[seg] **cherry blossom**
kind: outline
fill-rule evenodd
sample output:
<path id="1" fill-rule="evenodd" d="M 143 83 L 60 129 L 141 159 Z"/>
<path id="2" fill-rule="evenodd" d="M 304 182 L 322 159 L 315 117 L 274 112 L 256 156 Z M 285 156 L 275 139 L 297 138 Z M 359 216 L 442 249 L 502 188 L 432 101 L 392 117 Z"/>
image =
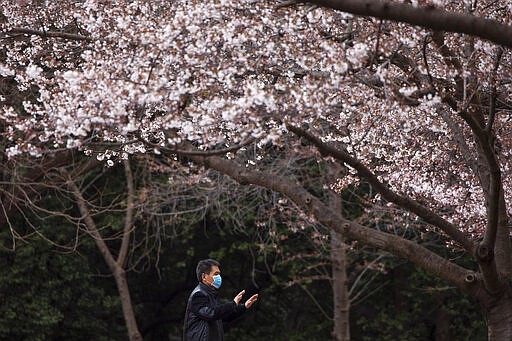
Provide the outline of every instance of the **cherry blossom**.
<path id="1" fill-rule="evenodd" d="M 9 158 L 26 152 L 36 157 L 56 148 L 78 149 L 112 166 L 134 153 L 157 154 L 191 144 L 201 151 L 227 148 L 254 139 L 260 157 L 244 161 L 244 167 L 253 171 L 266 161 L 265 145 L 286 146 L 295 153 L 308 153 L 319 158 L 334 157 L 349 167 L 346 174 L 327 186 L 340 190 L 365 178 L 410 200 L 438 216 L 445 233 L 452 227 L 471 241 L 492 238 L 496 213 L 500 213 L 500 231 L 504 230 L 512 202 L 511 164 L 512 56 L 509 37 L 512 9 L 507 1 L 443 1 L 439 0 L 397 1 L 312 1 L 318 4 L 354 12 L 350 14 L 315 5 L 278 1 L 118 1 L 114 3 L 96 0 L 73 2 L 59 0 L 48 3 L 0 0 L 2 44 L 0 48 L 0 76 L 16 90 L 17 98 L 2 92 L 0 112 Z M 304 134 L 322 153 L 294 141 L 300 126 L 318 139 Z M 394 216 L 408 217 L 412 210 L 394 202 Z M 372 198 L 375 208 L 387 207 L 389 200 L 380 195 Z M 437 17 L 461 21 L 460 30 L 449 22 L 434 22 Z M 223 160 L 235 160 L 236 151 L 230 150 Z M 338 153 L 324 154 L 328 146 L 336 146 Z M 370 16 L 356 16 L 365 5 Z M 396 7 L 406 12 L 410 17 L 395 15 Z M 475 31 L 474 26 L 493 29 Z"/>

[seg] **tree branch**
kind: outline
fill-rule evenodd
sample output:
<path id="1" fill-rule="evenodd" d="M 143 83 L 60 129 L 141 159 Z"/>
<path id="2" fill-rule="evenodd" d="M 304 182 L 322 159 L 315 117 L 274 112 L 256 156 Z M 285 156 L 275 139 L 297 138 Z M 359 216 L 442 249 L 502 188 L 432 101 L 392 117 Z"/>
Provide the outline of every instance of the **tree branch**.
<path id="1" fill-rule="evenodd" d="M 38 164 L 30 164 L 31 171 L 22 173 L 18 171 L 14 173 L 21 178 L 13 184 L 13 188 L 8 190 L 13 192 L 9 195 L 13 198 L 7 201 L 11 204 L 5 208 L 6 210 L 0 214 L 0 227 L 9 220 L 9 216 L 14 214 L 16 206 L 16 201 L 23 196 L 20 194 L 24 185 L 28 184 L 32 184 L 29 190 L 30 198 L 38 197 L 40 193 L 47 189 L 44 178 L 52 171 L 71 164 L 76 165 L 76 160 L 78 156 L 74 150 L 65 150 L 55 153 L 51 153 L 47 156 L 43 157 Z M 98 165 L 100 163 L 94 158 L 87 161 L 84 166 L 76 167 L 71 173 L 71 178 L 74 179 Z M 26 166 L 28 161 L 24 159 L 19 161 Z M 13 169 L 7 169 L 6 172 L 10 173 L 17 165 L 12 165 Z M 6 163 L 2 167 L 12 167 Z M 3 200 L 3 195 L 0 195 L 0 200 Z"/>
<path id="2" fill-rule="evenodd" d="M 485 129 L 487 132 L 491 132 L 495 117 L 496 109 L 496 77 L 497 71 L 499 67 L 500 61 L 504 51 L 502 47 L 498 47 L 496 53 L 494 60 L 493 69 L 490 82 L 491 86 L 491 92 L 489 102 L 489 111 L 488 120 Z"/>
<path id="3" fill-rule="evenodd" d="M 77 34 L 69 33 L 58 31 L 44 31 L 32 29 L 25 28 L 21 28 L 17 27 L 10 30 L 10 31 L 6 32 L 11 35 L 19 34 L 28 35 L 34 35 L 42 37 L 51 38 L 59 38 L 69 40 L 86 41 L 90 42 L 94 40 L 93 38 Z"/>
<path id="4" fill-rule="evenodd" d="M 459 288 L 467 294 L 476 295 L 475 288 L 475 275 L 470 271 L 445 259 L 425 248 L 413 242 L 391 234 L 368 228 L 343 218 L 338 213 L 334 212 L 317 198 L 313 196 L 302 187 L 288 178 L 259 171 L 253 171 L 224 158 L 214 156 L 210 157 L 190 156 L 189 158 L 194 162 L 216 170 L 231 177 L 242 185 L 253 184 L 284 194 L 297 204 L 304 211 L 313 215 L 323 225 L 340 234 L 345 238 L 354 239 L 375 247 L 388 251 L 400 257 L 407 259 L 420 267 Z"/>
<path id="5" fill-rule="evenodd" d="M 85 200 L 80 190 L 76 184 L 71 178 L 68 173 L 64 171 L 64 176 L 68 179 L 67 183 L 75 198 L 78 207 L 86 226 L 87 231 L 93 238 L 105 261 L 109 267 L 112 273 L 118 272 L 119 267 L 111 253 L 103 238 L 99 232 L 92 218 L 88 208 Z"/>
<path id="6" fill-rule="evenodd" d="M 226 148 L 215 150 L 209 150 L 205 151 L 199 150 L 192 150 L 180 149 L 176 146 L 172 148 L 167 147 L 151 142 L 139 135 L 137 138 L 142 142 L 150 147 L 155 148 L 167 153 L 174 154 L 178 154 L 184 156 L 208 156 L 223 155 L 232 152 L 236 151 L 256 141 L 257 138 L 251 137 L 244 141 L 238 144 Z"/>
<path id="7" fill-rule="evenodd" d="M 466 165 L 475 175 L 479 180 L 481 187 L 487 186 L 488 182 L 483 179 L 481 170 L 479 166 L 475 161 L 475 156 L 471 152 L 469 147 L 465 139 L 462 127 L 451 117 L 451 113 L 443 107 L 439 106 L 436 110 L 451 131 L 453 135 L 454 139 L 461 151 L 461 154 L 465 161 Z"/>
<path id="8" fill-rule="evenodd" d="M 461 62 L 445 43 L 445 36 L 444 32 L 435 32 L 432 36 L 433 41 L 437 47 L 442 56 L 445 63 L 449 68 L 455 69 L 458 73 L 454 78 L 456 85 L 456 89 L 457 93 L 462 94 L 464 90 L 464 86 L 462 78 L 463 70 Z"/>
<path id="9" fill-rule="evenodd" d="M 458 228 L 430 210 L 426 207 L 411 199 L 397 194 L 391 190 L 386 185 L 379 181 L 375 174 L 358 160 L 342 150 L 336 148 L 323 142 L 317 137 L 304 130 L 294 126 L 288 125 L 287 128 L 298 136 L 306 138 L 316 146 L 322 154 L 329 155 L 345 163 L 355 169 L 361 177 L 365 179 L 387 200 L 414 213 L 428 223 L 433 225 L 441 229 L 460 245 L 469 252 L 474 253 L 475 244 L 467 238 Z"/>
<path id="10" fill-rule="evenodd" d="M 130 234 L 132 230 L 133 226 L 134 197 L 134 181 L 132 172 L 129 160 L 123 160 L 125 171 L 127 186 L 127 202 L 126 207 L 125 222 L 123 231 L 122 240 L 119 253 L 117 260 L 117 264 L 123 268 L 125 264 L 130 238 Z"/>
<path id="11" fill-rule="evenodd" d="M 488 252 L 493 252 L 496 240 L 498 226 L 500 194 L 501 189 L 501 173 L 499 168 L 491 168 L 490 175 L 490 185 L 488 197 L 488 213 L 487 226 L 486 230 L 484 234 L 484 238 L 481 244 L 481 256 L 485 254 L 484 250 Z M 485 248 L 482 247 L 485 245 Z"/>
<path id="12" fill-rule="evenodd" d="M 414 25 L 439 31 L 443 31 L 470 34 L 506 47 L 512 47 L 512 27 L 496 21 L 467 14 L 454 13 L 432 7 L 415 7 L 409 4 L 388 1 L 374 0 L 311 0 L 307 1 L 299 1 L 305 3 L 311 3 L 357 15 L 368 16 L 400 22 L 408 23 Z"/>
<path id="13" fill-rule="evenodd" d="M 500 212 L 500 193 L 503 189 L 502 185 L 501 172 L 498 160 L 495 154 L 493 133 L 485 130 L 467 110 L 462 110 L 459 113 L 471 129 L 475 137 L 477 146 L 479 146 L 481 160 L 485 160 L 489 182 L 488 188 L 483 188 L 484 193 L 486 193 L 487 205 L 487 226 L 484 234 L 484 238 L 476 250 L 476 254 L 480 261 L 488 262 L 493 259 Z"/>

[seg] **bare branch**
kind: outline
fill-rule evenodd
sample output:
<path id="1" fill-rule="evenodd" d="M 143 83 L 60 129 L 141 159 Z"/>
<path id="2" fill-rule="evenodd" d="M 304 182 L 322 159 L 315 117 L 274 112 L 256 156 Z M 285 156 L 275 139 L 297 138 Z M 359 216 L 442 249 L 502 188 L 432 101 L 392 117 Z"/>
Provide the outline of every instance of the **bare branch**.
<path id="1" fill-rule="evenodd" d="M 132 171 L 128 160 L 123 160 L 125 171 L 127 186 L 127 192 L 125 222 L 123 231 L 122 236 L 122 241 L 118 257 L 117 262 L 123 269 L 126 261 L 126 256 L 128 252 L 128 247 L 130 239 L 130 234 L 132 230 L 133 226 L 134 204 L 134 181 Z"/>
<path id="2" fill-rule="evenodd" d="M 118 271 L 119 267 L 104 240 L 100 234 L 97 228 L 95 223 L 92 218 L 88 208 L 85 200 L 80 190 L 74 181 L 64 171 L 64 174 L 68 179 L 67 183 L 75 198 L 78 207 L 86 226 L 88 232 L 93 238 L 105 261 L 109 267 L 113 274 Z"/>
<path id="3" fill-rule="evenodd" d="M 86 41 L 90 42 L 94 40 L 93 38 L 77 34 L 69 33 L 58 31 L 44 31 L 32 29 L 25 28 L 21 28 L 17 27 L 10 30 L 10 31 L 6 32 L 11 35 L 19 34 L 28 35 L 34 35 L 47 38 L 59 38 L 69 40 Z"/>
<path id="4" fill-rule="evenodd" d="M 160 145 L 149 141 L 138 135 L 139 140 L 145 144 L 169 154 L 178 154 L 184 156 L 208 156 L 223 155 L 232 152 L 236 151 L 256 141 L 257 138 L 251 137 L 244 141 L 238 144 L 226 148 L 215 150 L 206 151 L 196 150 L 190 150 L 180 149 L 176 146 L 175 148 L 171 148 Z"/>

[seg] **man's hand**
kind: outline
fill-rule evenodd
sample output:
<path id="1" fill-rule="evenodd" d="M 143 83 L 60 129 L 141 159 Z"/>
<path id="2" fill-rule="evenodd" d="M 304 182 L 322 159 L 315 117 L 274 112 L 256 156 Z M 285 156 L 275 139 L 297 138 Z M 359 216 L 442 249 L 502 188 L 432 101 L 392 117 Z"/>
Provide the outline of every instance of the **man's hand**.
<path id="1" fill-rule="evenodd" d="M 258 298 L 258 294 L 256 294 L 252 296 L 245 302 L 245 305 L 246 309 L 249 309 Z"/>
<path id="2" fill-rule="evenodd" d="M 249 309 L 258 298 L 258 294 L 256 294 L 252 296 L 244 303 L 246 309 Z M 245 293 L 245 290 L 242 290 L 241 292 L 237 294 L 235 298 L 233 299 L 234 301 L 237 305 L 241 303 L 240 302 L 242 298 Z"/>
<path id="3" fill-rule="evenodd" d="M 245 292 L 245 290 L 242 290 L 241 292 L 237 294 L 235 298 L 233 299 L 236 304 L 238 305 L 240 302 Z"/>

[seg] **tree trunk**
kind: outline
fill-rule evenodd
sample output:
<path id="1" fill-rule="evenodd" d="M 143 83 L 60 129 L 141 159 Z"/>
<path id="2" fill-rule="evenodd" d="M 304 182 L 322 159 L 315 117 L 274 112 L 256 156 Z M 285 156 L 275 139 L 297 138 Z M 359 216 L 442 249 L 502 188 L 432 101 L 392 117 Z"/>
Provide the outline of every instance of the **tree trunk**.
<path id="1" fill-rule="evenodd" d="M 94 240 L 104 259 L 115 279 L 122 305 L 123 315 L 125 320 L 130 341 L 142 341 L 143 339 L 139 331 L 135 317 L 129 289 L 124 268 L 125 261 L 128 250 L 129 236 L 132 230 L 133 208 L 133 179 L 129 163 L 125 161 L 125 166 L 128 189 L 127 204 L 125 226 L 123 232 L 122 244 L 120 249 L 118 261 L 114 258 L 101 234 L 97 228 L 88 208 L 87 203 L 78 187 L 67 173 L 68 184 L 72 190 L 76 199 L 76 202 L 84 220 L 88 232 Z"/>
<path id="2" fill-rule="evenodd" d="M 450 316 L 445 308 L 445 295 L 446 294 L 442 293 L 437 296 L 437 302 L 438 306 L 435 312 L 435 341 L 449 341 L 453 339 L 451 336 L 449 326 L 450 328 Z"/>
<path id="3" fill-rule="evenodd" d="M 346 255 L 347 245 L 344 243 L 343 236 L 334 230 L 330 230 L 330 234 L 331 248 L 330 252 L 332 272 L 333 308 L 333 320 L 334 324 L 332 333 L 334 341 L 350 341 L 350 330 L 349 317 L 350 301 L 348 288 L 347 267 L 347 259 Z M 328 191 L 329 203 L 329 207 L 335 212 L 341 214 L 343 209 L 342 199 L 339 193 L 332 190 Z M 329 182 L 334 183 L 338 177 L 342 174 L 344 170 L 338 163 L 333 164 L 328 164 L 327 171 L 327 177 Z"/>
<path id="4" fill-rule="evenodd" d="M 493 341 L 512 340 L 512 297 L 503 297 L 500 299 L 496 299 L 495 303 L 487 308 L 488 334 L 488 340 Z"/>
<path id="5" fill-rule="evenodd" d="M 115 272 L 114 270 L 114 276 L 118 290 L 121 301 L 123 313 L 129 336 L 129 341 L 141 341 L 143 340 L 138 328 L 131 300 L 128 284 L 126 279 L 126 275 L 125 270 L 119 267 Z"/>
<path id="6" fill-rule="evenodd" d="M 349 315 L 350 303 L 347 282 L 347 275 L 346 270 L 347 266 L 346 251 L 347 246 L 336 232 L 331 231 L 331 252 L 332 272 L 333 284 L 332 282 L 334 315 L 333 340 L 336 341 L 346 341 L 350 340 Z"/>

